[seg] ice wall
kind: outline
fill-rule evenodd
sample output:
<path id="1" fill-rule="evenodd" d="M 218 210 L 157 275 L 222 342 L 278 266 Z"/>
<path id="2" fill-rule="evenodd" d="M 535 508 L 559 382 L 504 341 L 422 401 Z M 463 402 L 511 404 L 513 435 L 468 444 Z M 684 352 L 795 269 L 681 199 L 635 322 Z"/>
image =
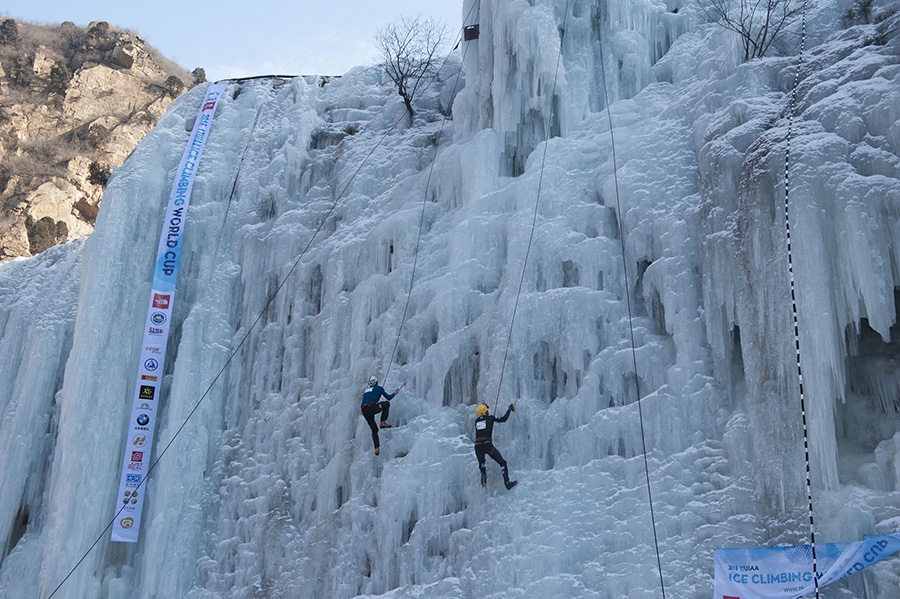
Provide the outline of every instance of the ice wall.
<path id="1" fill-rule="evenodd" d="M 520 174 L 528 157 L 539 142 L 550 136 L 565 136 L 587 116 L 604 108 L 607 103 L 634 96 L 652 80 L 652 67 L 690 25 L 689 11 L 678 13 L 682 3 L 651 0 L 606 1 L 598 0 L 484 2 L 480 0 L 467 0 L 462 4 L 465 24 L 479 24 L 481 34 L 477 40 L 464 42 L 463 53 L 469 81 L 457 104 L 466 108 L 457 112 L 458 134 L 468 134 L 488 127 L 497 131 L 504 141 L 502 169 L 507 176 Z"/>
<path id="2" fill-rule="evenodd" d="M 894 418 L 872 420 L 872 406 L 894 413 L 893 369 L 855 365 L 857 354 L 884 355 L 897 319 L 894 297 L 897 271 L 895 219 L 897 191 L 897 143 L 891 137 L 898 115 L 898 90 L 894 73 L 897 41 L 871 28 L 848 30 L 807 53 L 800 76 L 793 136 L 790 201 L 801 349 L 810 416 L 814 477 L 826 489 L 838 486 L 839 456 L 834 439 L 843 437 L 847 426 L 868 439 L 862 442 L 870 448 L 893 433 Z M 773 60 L 763 66 L 742 65 L 709 82 L 706 105 L 715 107 L 696 120 L 709 230 L 732 228 L 740 234 L 710 236 L 706 259 L 725 285 L 707 285 L 710 326 L 721 364 L 733 359 L 738 344 L 715 330 L 740 330 L 740 353 L 747 378 L 751 410 L 758 414 L 758 431 L 775 430 L 779 443 L 758 440 L 760 469 L 781 462 L 780 469 L 796 460 L 782 460 L 785 446 L 794 446 L 799 432 L 783 427 L 790 397 L 799 397 L 792 335 L 782 334 L 792 328 L 789 306 L 784 230 L 784 156 L 786 149 L 787 115 L 784 104 L 747 101 L 750 91 L 789 95 L 796 71 L 796 62 Z M 805 494 L 795 482 L 791 490 L 760 477 L 764 494 Z M 723 103 L 722 88 L 739 90 L 740 99 Z M 762 276 L 774 284 L 763 288 L 755 283 Z M 873 339 L 872 330 L 881 335 L 881 343 Z"/>
<path id="3" fill-rule="evenodd" d="M 338 79 L 233 82 L 219 107 L 193 192 L 155 452 L 140 543 L 130 547 L 106 541 L 163 206 L 203 89 L 185 94 L 110 181 L 95 233 L 87 240 L 0 267 L 0 449 L 1 597 L 47 597 L 85 556 L 54 597 L 392 597 L 661 597 L 706 597 L 712 592 L 712 551 L 719 547 L 805 543 L 808 537 L 802 444 L 784 243 L 784 155 L 796 56 L 740 64 L 733 38 L 711 25 L 691 22 L 692 4 L 556 2 L 482 2 L 477 10 L 483 33 L 450 58 L 410 124 L 401 101 L 375 70 L 357 69 Z M 809 17 L 822 24 L 805 55 L 792 136 L 790 205 L 819 542 L 852 541 L 867 533 L 895 532 L 900 521 L 900 429 L 895 288 L 898 163 L 898 17 L 885 10 L 876 24 L 840 30 L 824 5 Z M 482 490 L 472 449 L 473 406 L 483 399 L 497 412 L 518 398 L 518 409 L 494 436 L 520 486 L 507 493 L 493 462 Z M 377 458 L 358 408 L 364 380 L 374 373 L 391 390 L 404 382 Z M 900 561 L 896 557 L 836 585 L 835 597 L 900 598 Z M 452 120 L 442 113 L 455 92 Z"/>
<path id="4" fill-rule="evenodd" d="M 83 242 L 77 241 L 46 251 L 32 261 L 19 260 L 11 262 L 0 271 L 0 350 L 4 358 L 0 363 L 0 453 L 2 457 L 3 483 L 0 487 L 0 540 L 0 557 L 4 558 L 25 533 L 28 526 L 42 511 L 47 461 L 54 445 L 59 409 L 57 392 L 61 384 L 65 362 L 72 345 L 72 334 L 78 295 L 77 290 Z"/>

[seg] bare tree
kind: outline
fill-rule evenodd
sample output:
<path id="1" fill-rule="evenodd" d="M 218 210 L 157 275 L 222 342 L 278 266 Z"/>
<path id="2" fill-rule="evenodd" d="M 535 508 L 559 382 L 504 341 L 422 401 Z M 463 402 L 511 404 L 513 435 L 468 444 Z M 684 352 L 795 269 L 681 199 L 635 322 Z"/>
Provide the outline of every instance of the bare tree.
<path id="1" fill-rule="evenodd" d="M 376 34 L 376 44 L 382 59 L 382 65 L 387 74 L 397 87 L 399 95 L 402 97 L 411 121 L 414 116 L 413 101 L 425 88 L 439 66 L 436 62 L 440 52 L 447 43 L 446 25 L 430 18 L 412 17 L 405 17 L 379 30 Z"/>
<path id="2" fill-rule="evenodd" d="M 700 0 L 699 5 L 709 18 L 727 29 L 738 33 L 741 37 L 745 60 L 763 57 L 789 20 L 802 9 L 802 0 Z"/>

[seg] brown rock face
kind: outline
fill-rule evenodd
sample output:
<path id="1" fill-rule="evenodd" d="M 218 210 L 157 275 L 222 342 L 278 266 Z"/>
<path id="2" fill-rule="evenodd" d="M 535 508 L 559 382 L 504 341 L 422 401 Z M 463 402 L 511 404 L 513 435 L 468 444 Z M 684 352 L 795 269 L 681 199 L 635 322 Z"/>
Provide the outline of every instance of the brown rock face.
<path id="1" fill-rule="evenodd" d="M 162 57 L 139 36 L 99 21 L 82 29 L 69 22 L 56 26 L 40 26 L 0 18 L 0 261 L 19 256 L 31 256 L 51 246 L 91 233 L 106 180 L 112 169 L 119 166 L 165 111 L 178 93 L 201 79 Z"/>

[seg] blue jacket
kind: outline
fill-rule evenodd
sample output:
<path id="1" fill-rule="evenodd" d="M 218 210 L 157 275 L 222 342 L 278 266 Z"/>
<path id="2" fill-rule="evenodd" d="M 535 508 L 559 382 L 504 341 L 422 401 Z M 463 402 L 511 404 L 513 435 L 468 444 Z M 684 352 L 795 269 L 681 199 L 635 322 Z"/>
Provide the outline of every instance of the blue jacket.
<path id="1" fill-rule="evenodd" d="M 397 394 L 389 394 L 385 392 L 384 388 L 377 384 L 376 386 L 367 388 L 363 395 L 361 405 L 376 403 L 383 397 L 390 401 Z"/>

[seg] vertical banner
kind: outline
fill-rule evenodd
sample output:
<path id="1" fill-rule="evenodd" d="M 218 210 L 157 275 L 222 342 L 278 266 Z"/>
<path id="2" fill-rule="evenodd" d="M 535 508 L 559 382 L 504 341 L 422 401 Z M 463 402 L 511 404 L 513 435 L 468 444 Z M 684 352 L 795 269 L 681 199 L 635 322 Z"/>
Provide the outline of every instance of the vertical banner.
<path id="1" fill-rule="evenodd" d="M 714 552 L 715 572 L 715 599 L 796 599 L 816 592 L 812 569 L 812 553 L 810 545 L 805 546 L 738 549 L 719 549 Z M 872 565 L 900 550 L 900 533 L 866 536 L 863 541 L 846 543 L 816 545 L 817 569 L 820 588 Z"/>
<path id="2" fill-rule="evenodd" d="M 124 455 L 111 536 L 113 542 L 137 542 L 144 496 L 146 492 L 145 477 L 149 468 L 159 402 L 168 333 L 170 324 L 187 211 L 195 175 L 211 126 L 218 100 L 226 88 L 227 83 L 214 83 L 209 85 L 172 185 L 159 242 L 149 306 L 146 319 Z"/>

